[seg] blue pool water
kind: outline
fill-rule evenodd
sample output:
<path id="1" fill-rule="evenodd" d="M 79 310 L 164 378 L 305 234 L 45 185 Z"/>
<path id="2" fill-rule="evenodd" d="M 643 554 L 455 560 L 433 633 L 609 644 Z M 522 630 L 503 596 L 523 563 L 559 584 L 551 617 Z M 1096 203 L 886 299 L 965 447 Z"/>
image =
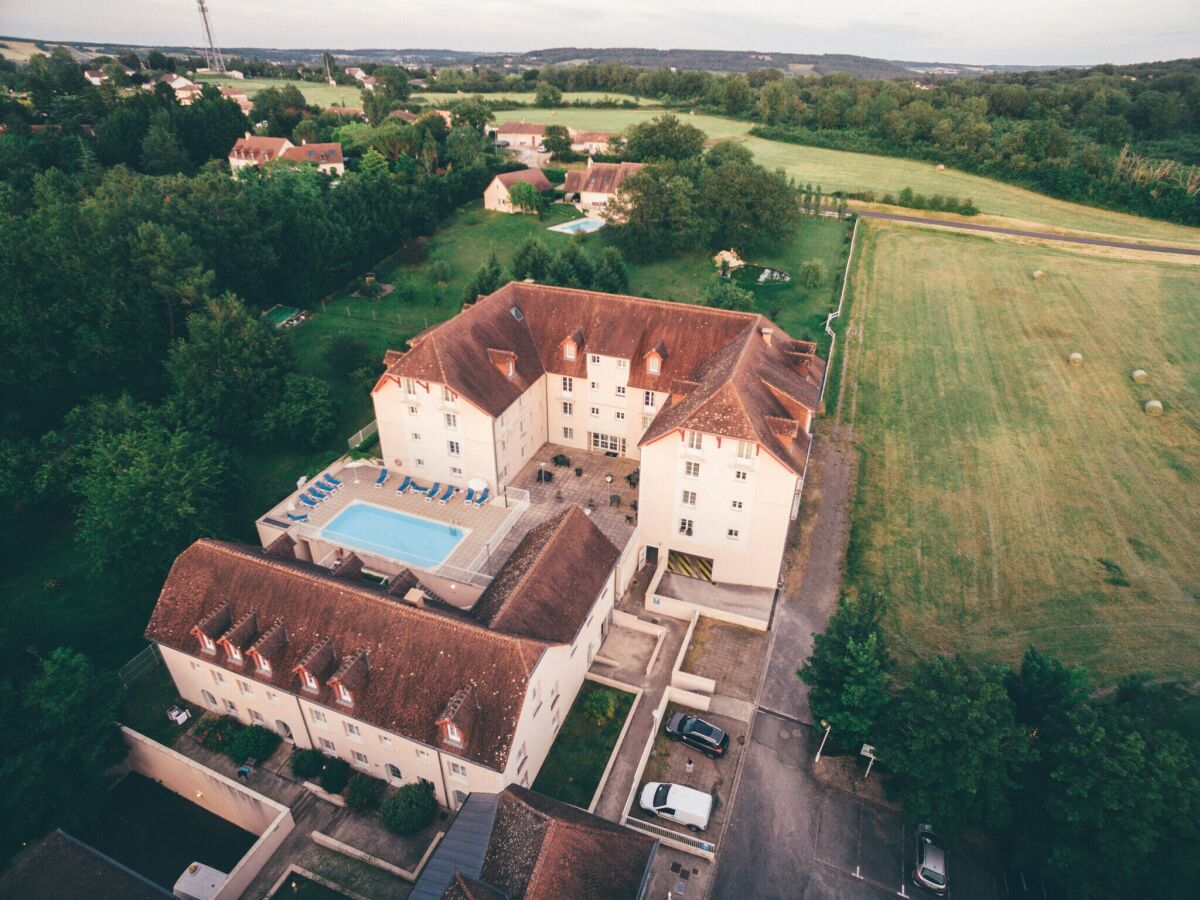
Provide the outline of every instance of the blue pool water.
<path id="1" fill-rule="evenodd" d="M 358 549 L 394 560 L 426 568 L 440 565 L 464 539 L 469 530 L 363 502 L 355 502 L 345 508 L 322 530 L 322 537 L 331 543 Z"/>
<path id="2" fill-rule="evenodd" d="M 590 233 L 598 230 L 606 224 L 603 219 L 585 217 L 577 219 L 547 229 L 556 232 L 572 234 L 579 233 Z"/>

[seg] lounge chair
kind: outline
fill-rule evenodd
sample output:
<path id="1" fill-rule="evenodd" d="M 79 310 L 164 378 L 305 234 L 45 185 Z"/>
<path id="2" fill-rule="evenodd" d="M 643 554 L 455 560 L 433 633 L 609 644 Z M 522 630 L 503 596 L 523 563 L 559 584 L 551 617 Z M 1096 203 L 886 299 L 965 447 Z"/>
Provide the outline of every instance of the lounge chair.
<path id="1" fill-rule="evenodd" d="M 310 508 L 315 508 L 318 506 L 318 502 L 313 500 L 305 494 L 301 493 L 297 498 L 301 503 Z"/>
<path id="2" fill-rule="evenodd" d="M 308 490 L 311 496 L 319 500 L 325 499 L 331 495 L 329 491 L 323 489 L 314 482 L 310 482 Z"/>
<path id="3" fill-rule="evenodd" d="M 332 474 L 327 472 L 324 476 L 325 480 L 330 483 L 336 487 L 340 487 L 343 482 L 339 479 L 335 478 Z"/>
<path id="4" fill-rule="evenodd" d="M 414 480 L 410 486 L 409 492 L 416 494 L 425 494 L 428 489 L 422 486 Z"/>
<path id="5" fill-rule="evenodd" d="M 475 507 L 480 507 L 488 501 L 490 497 L 490 489 L 485 488 L 474 503 Z"/>
<path id="6" fill-rule="evenodd" d="M 298 514 L 294 514 L 289 511 L 285 513 L 289 520 L 293 522 L 303 522 L 308 521 L 309 515 L 305 513 Z"/>
<path id="7" fill-rule="evenodd" d="M 447 485 L 447 487 L 439 498 L 439 505 L 445 505 L 453 495 L 457 489 L 452 485 Z"/>
<path id="8" fill-rule="evenodd" d="M 426 493 L 425 498 L 427 502 L 431 501 L 434 499 L 441 488 L 440 482 L 434 484 Z"/>
<path id="9" fill-rule="evenodd" d="M 376 488 L 382 487 L 387 482 L 389 475 L 387 468 L 382 468 L 375 484 Z"/>
<path id="10" fill-rule="evenodd" d="M 411 476 L 406 475 L 402 483 L 397 489 L 397 494 L 403 494 L 407 492 L 409 488 L 413 486 L 414 482 Z"/>
<path id="11" fill-rule="evenodd" d="M 474 489 L 468 488 L 465 495 L 464 503 L 467 505 L 471 505 L 474 500 L 476 495 Z"/>
<path id="12" fill-rule="evenodd" d="M 325 475 L 315 480 L 315 484 L 324 491 L 331 493 L 335 492 L 338 488 L 338 486 L 328 482 Z"/>

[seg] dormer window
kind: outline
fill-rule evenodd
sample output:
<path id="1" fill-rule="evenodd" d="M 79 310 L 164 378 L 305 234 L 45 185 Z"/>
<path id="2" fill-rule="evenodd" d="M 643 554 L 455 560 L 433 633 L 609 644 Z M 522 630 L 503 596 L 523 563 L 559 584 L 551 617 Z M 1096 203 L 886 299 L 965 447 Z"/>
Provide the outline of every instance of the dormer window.
<path id="1" fill-rule="evenodd" d="M 201 633 L 199 634 L 202 650 L 207 653 L 215 654 L 216 650 L 215 643 L 212 638 L 205 634 Z"/>
<path id="2" fill-rule="evenodd" d="M 344 684 L 338 683 L 336 689 L 338 701 L 346 705 L 353 705 L 353 701 L 352 692 Z"/>
<path id="3" fill-rule="evenodd" d="M 272 668 L 269 660 L 261 656 L 257 656 L 256 659 L 257 660 L 256 671 L 261 674 L 270 676 L 272 673 Z"/>
<path id="4" fill-rule="evenodd" d="M 563 355 L 565 360 L 576 360 L 576 344 L 572 341 L 566 341 L 563 346 Z"/>
<path id="5" fill-rule="evenodd" d="M 240 650 L 231 644 L 227 644 L 228 652 L 228 658 L 230 662 L 240 664 L 242 661 L 242 654 Z"/>
<path id="6" fill-rule="evenodd" d="M 506 376 L 510 379 L 514 378 L 515 372 L 515 362 L 511 359 L 507 361 L 506 368 Z"/>
<path id="7" fill-rule="evenodd" d="M 319 683 L 315 676 L 307 670 L 301 669 L 300 674 L 304 690 L 316 693 L 319 689 Z"/>
<path id="8" fill-rule="evenodd" d="M 462 745 L 462 735 L 458 728 L 451 722 L 447 722 L 446 725 L 446 739 L 451 742 Z"/>
<path id="9" fill-rule="evenodd" d="M 660 372 L 661 364 L 660 358 L 656 355 L 652 355 L 647 358 L 646 368 L 648 373 L 653 374 L 657 374 Z"/>

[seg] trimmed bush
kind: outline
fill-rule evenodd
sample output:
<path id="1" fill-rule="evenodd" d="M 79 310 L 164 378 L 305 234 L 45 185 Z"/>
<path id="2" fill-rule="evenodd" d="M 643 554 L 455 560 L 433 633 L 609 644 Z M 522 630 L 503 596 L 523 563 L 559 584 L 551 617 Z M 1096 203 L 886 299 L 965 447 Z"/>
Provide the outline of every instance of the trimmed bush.
<path id="1" fill-rule="evenodd" d="M 602 725 L 613 718 L 616 712 L 617 702 L 617 696 L 612 690 L 601 688 L 590 693 L 585 700 L 582 709 L 583 713 L 598 725 Z"/>
<path id="2" fill-rule="evenodd" d="M 315 749 L 299 749 L 294 752 L 290 759 L 290 765 L 293 773 L 297 778 L 308 779 L 316 777 L 323 769 L 325 762 L 324 754 Z"/>
<path id="3" fill-rule="evenodd" d="M 242 763 L 248 758 L 253 758 L 260 762 L 270 757 L 279 745 L 281 738 L 278 734 L 264 727 L 256 725 L 252 725 L 243 728 L 235 733 L 229 742 L 226 751 L 236 762 Z"/>
<path id="4" fill-rule="evenodd" d="M 326 759 L 324 767 L 319 776 L 319 783 L 322 789 L 331 794 L 339 794 L 345 789 L 350 777 L 350 766 L 344 759 L 330 757 Z"/>
<path id="5" fill-rule="evenodd" d="M 346 792 L 347 806 L 354 811 L 365 812 L 376 809 L 379 805 L 385 786 L 383 781 L 361 773 L 357 773 L 350 779 Z"/>
<path id="6" fill-rule="evenodd" d="M 228 716 L 217 716 L 219 717 L 202 719 L 193 729 L 192 736 L 199 744 L 207 749 L 223 752 L 228 752 L 229 743 L 237 732 L 243 726 L 235 719 Z"/>
<path id="7" fill-rule="evenodd" d="M 391 831 L 401 835 L 413 835 L 426 827 L 434 820 L 437 809 L 432 783 L 422 781 L 405 785 L 383 802 L 381 810 L 382 823 Z"/>

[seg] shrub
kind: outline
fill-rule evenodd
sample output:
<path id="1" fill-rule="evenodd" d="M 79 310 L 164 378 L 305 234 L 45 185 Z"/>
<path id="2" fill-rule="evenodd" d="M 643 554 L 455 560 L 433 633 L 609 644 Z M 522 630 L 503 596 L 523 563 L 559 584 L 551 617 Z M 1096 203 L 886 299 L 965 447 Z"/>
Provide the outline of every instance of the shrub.
<path id="1" fill-rule="evenodd" d="M 253 758 L 261 762 L 271 756 L 278 746 L 281 740 L 280 736 L 274 732 L 264 727 L 255 725 L 242 728 L 234 734 L 228 744 L 226 751 L 236 762 L 243 762 L 248 758 Z"/>
<path id="2" fill-rule="evenodd" d="M 229 744 L 237 733 L 243 726 L 234 718 L 227 716 L 219 716 L 214 718 L 202 719 L 192 731 L 192 735 L 199 744 L 207 749 L 223 752 L 228 752 Z"/>
<path id="3" fill-rule="evenodd" d="M 346 792 L 347 806 L 354 811 L 365 812 L 376 809 L 379 805 L 385 786 L 383 781 L 361 773 L 357 773 L 350 779 Z"/>
<path id="4" fill-rule="evenodd" d="M 717 308 L 740 311 L 749 311 L 753 306 L 754 296 L 751 292 L 723 279 L 719 279 L 704 288 L 703 294 L 703 301 L 705 305 Z"/>
<path id="5" fill-rule="evenodd" d="M 293 773 L 297 778 L 310 779 L 318 775 L 323 769 L 325 762 L 325 756 L 318 749 L 297 749 L 290 758 L 290 765 Z"/>
<path id="6" fill-rule="evenodd" d="M 809 259 L 804 262 L 801 267 L 798 278 L 801 285 L 805 287 L 814 287 L 822 283 L 826 277 L 826 272 L 824 264 L 819 259 Z"/>
<path id="7" fill-rule="evenodd" d="M 339 374 L 346 374 L 376 362 L 367 343 L 359 336 L 343 332 L 332 337 L 327 341 L 323 350 L 324 360 L 330 368 Z"/>
<path id="8" fill-rule="evenodd" d="M 590 693 L 585 700 L 582 709 L 583 713 L 598 725 L 602 725 L 613 718 L 616 712 L 617 702 L 617 696 L 613 691 L 606 688 L 600 688 Z"/>
<path id="9" fill-rule="evenodd" d="M 268 410 L 262 418 L 261 428 L 269 436 L 305 448 L 317 448 L 331 436 L 336 426 L 333 410 L 335 406 L 332 393 L 327 382 L 315 377 L 291 372 L 285 377 L 282 393 L 274 407 Z"/>
<path id="10" fill-rule="evenodd" d="M 320 787 L 328 793 L 333 794 L 339 794 L 345 789 L 350 777 L 350 766 L 345 760 L 330 757 L 325 760 L 324 767 L 320 774 L 319 781 Z"/>
<path id="11" fill-rule="evenodd" d="M 390 831 L 402 835 L 412 835 L 426 827 L 433 821 L 437 808 L 432 783 L 423 781 L 412 784 L 407 784 L 382 803 L 381 816 L 383 823 Z"/>

